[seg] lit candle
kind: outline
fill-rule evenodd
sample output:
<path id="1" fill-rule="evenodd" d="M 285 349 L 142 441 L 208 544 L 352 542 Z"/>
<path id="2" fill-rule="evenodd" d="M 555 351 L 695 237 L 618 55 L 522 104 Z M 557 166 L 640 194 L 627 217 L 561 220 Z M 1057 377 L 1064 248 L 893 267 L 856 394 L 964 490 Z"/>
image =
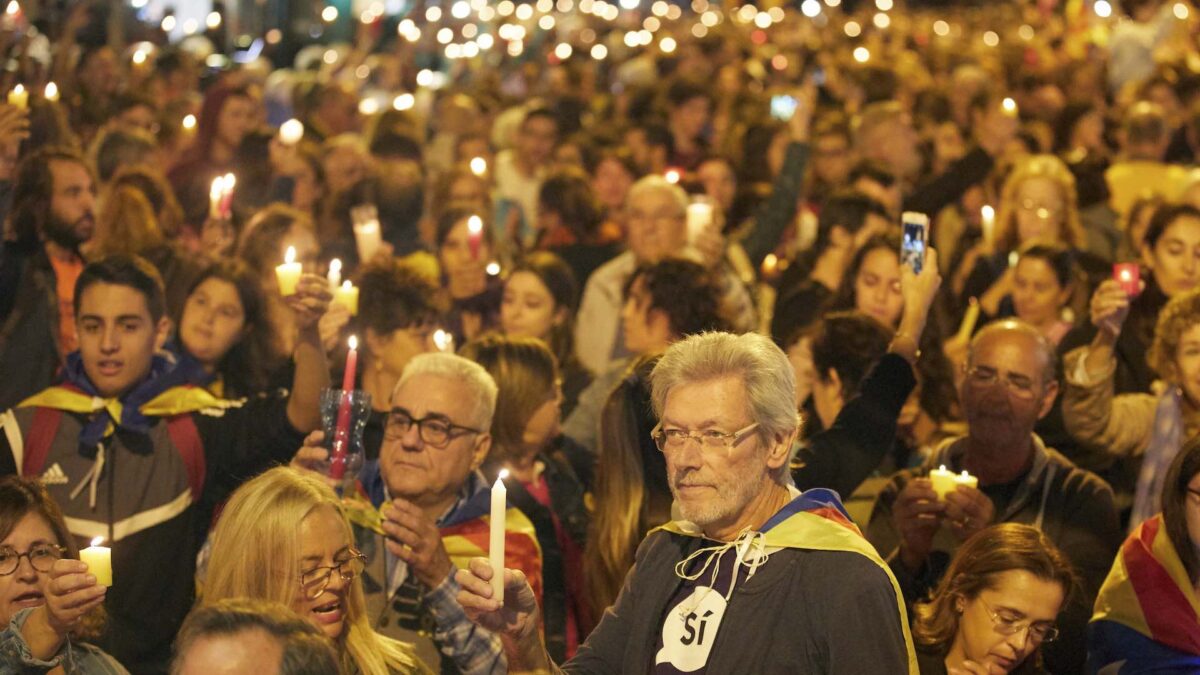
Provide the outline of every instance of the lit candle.
<path id="1" fill-rule="evenodd" d="M 1137 263 L 1116 263 L 1113 267 L 1113 277 L 1119 284 L 1129 298 L 1137 296 L 1140 292 L 1140 269 Z"/>
<path id="2" fill-rule="evenodd" d="M 373 219 L 353 226 L 358 254 L 360 261 L 365 262 L 371 260 L 382 245 L 381 229 L 379 221 Z"/>
<path id="3" fill-rule="evenodd" d="M 954 476 L 954 482 L 956 488 L 963 486 L 973 488 L 977 488 L 978 484 L 978 478 L 969 474 L 965 469 L 959 474 Z"/>
<path id="4" fill-rule="evenodd" d="M 44 90 L 44 98 L 50 102 L 57 102 L 59 99 L 59 91 L 56 83 L 52 81 L 47 84 Z"/>
<path id="5" fill-rule="evenodd" d="M 469 168 L 474 175 L 482 177 L 487 173 L 487 163 L 485 159 L 481 157 L 475 157 L 469 161 Z"/>
<path id="6" fill-rule="evenodd" d="M 334 297 L 334 301 L 342 305 L 348 309 L 351 315 L 356 315 L 358 309 L 359 289 L 352 285 L 351 281 L 346 280 L 335 290 Z"/>
<path id="7" fill-rule="evenodd" d="M 712 225 L 714 208 L 713 204 L 706 199 L 699 199 L 688 204 L 686 211 L 686 225 L 690 240 L 694 242 L 698 236 Z"/>
<path id="8" fill-rule="evenodd" d="M 338 258 L 334 258 L 330 261 L 327 276 L 328 281 L 332 290 L 336 290 L 341 284 L 342 279 L 341 278 L 342 262 Z"/>
<path id="9" fill-rule="evenodd" d="M 995 230 L 995 209 L 990 205 L 984 205 L 981 209 L 981 225 L 982 239 L 985 245 L 990 250 L 993 245 Z"/>
<path id="10" fill-rule="evenodd" d="M 103 541 L 103 537 L 96 537 L 91 542 L 90 546 L 80 551 L 80 560 L 88 566 L 88 572 L 96 577 L 96 584 L 108 587 L 112 586 L 111 549 L 100 545 Z"/>
<path id="11" fill-rule="evenodd" d="M 453 352 L 453 335 L 442 329 L 438 329 L 432 334 L 432 339 L 436 348 L 440 351 L 445 352 Z"/>
<path id="12" fill-rule="evenodd" d="M 473 215 L 468 218 L 467 226 L 468 232 L 468 246 L 473 260 L 478 260 L 481 243 L 483 230 L 483 223 L 481 218 L 477 215 Z"/>
<path id="13" fill-rule="evenodd" d="M 494 599 L 503 604 L 504 600 L 504 587 L 503 580 L 505 564 L 505 555 L 504 557 L 507 501 L 506 497 L 507 491 L 503 481 L 508 475 L 507 470 L 501 470 L 491 492 L 490 534 L 489 547 L 489 555 L 492 572 L 491 585 Z"/>
<path id="14" fill-rule="evenodd" d="M 943 464 L 937 469 L 932 470 L 928 476 L 932 484 L 932 488 L 937 494 L 939 500 L 944 500 L 946 495 L 955 489 L 955 479 L 956 475 L 951 471 L 947 470 L 945 466 Z"/>
<path id="15" fill-rule="evenodd" d="M 303 137 L 305 129 L 303 123 L 296 119 L 289 119 L 280 126 L 279 131 L 280 140 L 284 144 L 290 146 L 297 144 Z"/>
<path id="16" fill-rule="evenodd" d="M 681 174 L 680 170 L 674 168 L 666 169 L 664 176 L 667 181 L 673 184 L 678 184 L 681 179 Z"/>
<path id="17" fill-rule="evenodd" d="M 761 276 L 765 279 L 773 279 L 778 269 L 778 257 L 773 253 L 769 253 L 764 258 L 761 268 Z"/>
<path id="18" fill-rule="evenodd" d="M 8 104 L 22 109 L 26 109 L 28 104 L 28 92 L 22 84 L 18 84 L 8 93 L 7 100 Z"/>
<path id="19" fill-rule="evenodd" d="M 186 133 L 194 132 L 197 125 L 197 120 L 195 114 L 188 114 L 183 117 L 181 124 L 183 131 Z"/>
<path id="20" fill-rule="evenodd" d="M 331 477 L 339 480 L 343 478 L 346 470 L 346 456 L 348 451 L 351 408 L 351 395 L 354 390 L 357 360 L 357 339 L 352 334 L 348 341 L 349 346 L 344 373 L 339 407 L 336 421 L 330 470 Z"/>
<path id="21" fill-rule="evenodd" d="M 284 264 L 276 266 L 275 270 L 280 293 L 284 297 L 295 294 L 302 271 L 302 265 L 295 260 L 296 256 L 295 247 L 289 246 L 286 252 Z"/>
<path id="22" fill-rule="evenodd" d="M 224 176 L 218 176 L 212 180 L 210 188 L 210 217 L 218 220 L 221 216 L 221 202 L 223 197 L 224 183 L 225 179 Z"/>
<path id="23" fill-rule="evenodd" d="M 963 342 L 969 339 L 973 333 L 980 315 L 980 307 L 977 298 L 971 297 L 966 311 L 956 336 L 958 341 Z"/>
<path id="24" fill-rule="evenodd" d="M 1002 109 L 1006 115 L 1016 116 L 1018 112 L 1018 107 L 1014 99 L 1007 97 L 1002 100 Z"/>
<path id="25" fill-rule="evenodd" d="M 236 177 L 231 172 L 224 175 L 223 192 L 221 198 L 220 208 L 221 214 L 224 219 L 230 219 L 232 211 L 232 202 L 236 181 Z"/>

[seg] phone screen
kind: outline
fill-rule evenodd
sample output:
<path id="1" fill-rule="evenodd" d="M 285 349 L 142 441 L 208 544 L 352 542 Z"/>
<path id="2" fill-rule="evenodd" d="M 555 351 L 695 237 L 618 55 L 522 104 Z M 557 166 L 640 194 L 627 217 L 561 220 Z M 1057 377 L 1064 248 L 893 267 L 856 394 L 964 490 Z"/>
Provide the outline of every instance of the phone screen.
<path id="1" fill-rule="evenodd" d="M 916 275 L 922 271 L 925 258 L 929 221 L 926 215 L 918 213 L 906 212 L 902 217 L 901 263 L 909 266 Z"/>
<path id="2" fill-rule="evenodd" d="M 786 95 L 776 95 L 771 98 L 770 109 L 771 116 L 777 120 L 786 121 L 791 119 L 795 112 L 797 105 L 797 101 L 794 97 Z"/>
<path id="3" fill-rule="evenodd" d="M 824 67 L 817 66 L 812 72 L 812 82 L 818 87 L 823 87 L 826 83 L 826 75 Z"/>

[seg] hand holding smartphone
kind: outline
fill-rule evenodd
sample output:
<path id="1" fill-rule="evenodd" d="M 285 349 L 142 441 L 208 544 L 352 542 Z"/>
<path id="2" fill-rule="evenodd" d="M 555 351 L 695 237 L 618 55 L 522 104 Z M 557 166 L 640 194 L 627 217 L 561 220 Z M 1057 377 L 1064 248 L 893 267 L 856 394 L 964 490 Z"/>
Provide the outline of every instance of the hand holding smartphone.
<path id="1" fill-rule="evenodd" d="M 901 263 L 910 267 L 914 274 L 920 274 L 924 265 L 928 239 L 929 219 L 927 215 L 915 212 L 904 212 L 902 216 L 902 236 L 900 256 Z"/>

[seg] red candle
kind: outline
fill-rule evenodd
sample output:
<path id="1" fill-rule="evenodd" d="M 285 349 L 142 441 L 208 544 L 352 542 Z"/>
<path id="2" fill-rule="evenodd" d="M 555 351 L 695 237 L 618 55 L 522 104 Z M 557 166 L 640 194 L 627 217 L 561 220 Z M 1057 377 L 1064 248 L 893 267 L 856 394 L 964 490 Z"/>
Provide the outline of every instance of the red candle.
<path id="1" fill-rule="evenodd" d="M 330 473 L 331 477 L 339 480 L 343 478 L 346 468 L 346 458 L 349 440 L 349 432 L 351 413 L 351 395 L 354 390 L 354 386 L 357 360 L 357 341 L 355 336 L 350 336 L 349 341 L 349 346 L 344 374 L 340 401 L 334 434 Z"/>
<path id="2" fill-rule="evenodd" d="M 483 229 L 483 223 L 481 218 L 475 214 L 469 217 L 467 225 L 468 231 L 468 244 L 472 259 L 478 261 Z"/>
<path id="3" fill-rule="evenodd" d="M 1113 277 L 1121 286 L 1129 298 L 1137 296 L 1140 292 L 1140 270 L 1137 263 L 1116 263 L 1113 267 Z"/>

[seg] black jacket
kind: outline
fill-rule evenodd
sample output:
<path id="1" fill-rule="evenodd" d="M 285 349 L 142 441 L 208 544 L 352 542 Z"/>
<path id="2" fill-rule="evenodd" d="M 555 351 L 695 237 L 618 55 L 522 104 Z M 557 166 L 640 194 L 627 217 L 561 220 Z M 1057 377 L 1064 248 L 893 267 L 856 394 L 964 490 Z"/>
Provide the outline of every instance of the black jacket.
<path id="1" fill-rule="evenodd" d="M 7 410 L 51 384 L 61 364 L 58 332 L 59 314 L 56 290 L 56 276 L 43 246 L 37 242 L 5 242 L 0 249 L 0 410 Z"/>

